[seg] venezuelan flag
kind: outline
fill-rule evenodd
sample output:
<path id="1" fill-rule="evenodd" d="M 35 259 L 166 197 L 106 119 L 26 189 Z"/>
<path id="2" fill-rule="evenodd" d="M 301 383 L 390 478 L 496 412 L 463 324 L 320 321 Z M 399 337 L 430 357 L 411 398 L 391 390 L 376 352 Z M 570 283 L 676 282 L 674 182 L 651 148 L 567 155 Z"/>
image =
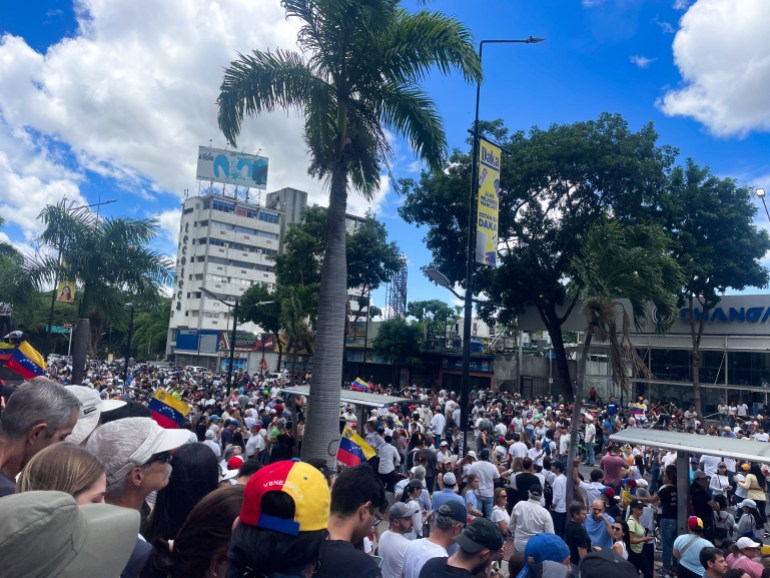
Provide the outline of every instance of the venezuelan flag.
<path id="1" fill-rule="evenodd" d="M 367 382 L 358 376 L 351 385 L 351 389 L 355 391 L 371 392 L 372 386 Z"/>
<path id="2" fill-rule="evenodd" d="M 350 428 L 346 426 L 343 431 L 339 444 L 336 459 L 347 466 L 352 467 L 360 463 L 367 461 L 376 455 L 376 451 L 362 438 Z"/>
<path id="3" fill-rule="evenodd" d="M 154 420 L 161 426 L 167 429 L 177 429 L 184 425 L 185 417 L 191 410 L 190 406 L 168 394 L 165 390 L 158 387 L 148 405 Z"/>
<path id="4" fill-rule="evenodd" d="M 10 370 L 20 375 L 23 379 L 28 380 L 45 374 L 46 363 L 41 354 L 32 346 L 28 342 L 24 341 L 18 347 L 8 344 L 0 343 L 0 360 L 5 361 L 5 367 Z"/>

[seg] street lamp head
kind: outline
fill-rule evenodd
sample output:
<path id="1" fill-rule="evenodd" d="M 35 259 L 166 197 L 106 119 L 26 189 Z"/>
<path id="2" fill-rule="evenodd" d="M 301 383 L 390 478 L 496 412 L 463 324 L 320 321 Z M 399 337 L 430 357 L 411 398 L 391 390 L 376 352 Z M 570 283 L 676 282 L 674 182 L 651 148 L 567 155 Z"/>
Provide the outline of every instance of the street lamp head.
<path id="1" fill-rule="evenodd" d="M 756 189 L 756 195 L 760 198 L 764 198 L 765 196 L 765 189 L 760 187 Z"/>
<path id="2" fill-rule="evenodd" d="M 538 37 L 530 36 L 529 37 L 526 42 L 529 43 L 537 43 L 541 42 L 545 40 L 546 39 L 542 37 Z"/>
<path id="3" fill-rule="evenodd" d="M 429 280 L 442 287 L 451 290 L 453 287 L 449 279 L 441 271 L 434 267 L 428 267 L 424 269 L 424 273 Z"/>

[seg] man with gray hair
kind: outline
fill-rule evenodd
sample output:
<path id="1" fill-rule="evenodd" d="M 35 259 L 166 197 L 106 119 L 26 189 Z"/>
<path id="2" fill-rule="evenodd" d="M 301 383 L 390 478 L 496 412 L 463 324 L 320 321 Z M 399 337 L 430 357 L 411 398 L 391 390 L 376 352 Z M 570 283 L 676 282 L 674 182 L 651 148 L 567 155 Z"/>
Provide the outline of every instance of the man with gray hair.
<path id="1" fill-rule="evenodd" d="M 15 493 L 15 478 L 21 471 L 27 462 L 38 452 L 48 446 L 62 441 L 72 433 L 78 418 L 80 403 L 76 397 L 59 384 L 44 378 L 37 378 L 23 383 L 10 397 L 0 420 L 0 498 Z"/>

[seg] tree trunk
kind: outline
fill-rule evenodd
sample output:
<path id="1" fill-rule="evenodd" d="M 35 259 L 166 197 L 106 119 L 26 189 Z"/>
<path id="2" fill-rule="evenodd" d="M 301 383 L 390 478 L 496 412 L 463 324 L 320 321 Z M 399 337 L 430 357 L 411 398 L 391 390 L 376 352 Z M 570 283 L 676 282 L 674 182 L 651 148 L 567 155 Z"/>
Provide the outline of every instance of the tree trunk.
<path id="1" fill-rule="evenodd" d="M 701 359 L 700 344 L 703 331 L 704 319 L 708 316 L 708 312 L 704 304 L 701 308 L 701 314 L 697 330 L 695 324 L 694 298 L 691 296 L 688 301 L 688 305 L 690 318 L 690 326 L 692 343 L 691 362 L 691 368 L 693 387 L 693 404 L 699 416 L 703 416 L 701 393 L 700 373 Z"/>
<path id="2" fill-rule="evenodd" d="M 342 376 L 342 369 L 347 291 L 346 234 L 345 223 L 347 172 L 344 160 L 338 160 L 332 176 L 330 198 L 325 236 L 325 251 L 320 284 L 317 332 L 310 394 L 308 402 L 310 406 L 302 448 L 302 459 L 306 461 L 311 458 L 324 459 L 333 469 L 339 437 L 339 416 Z"/>
<path id="3" fill-rule="evenodd" d="M 575 385 L 574 400 L 570 433 L 570 443 L 567 460 L 564 471 L 568 479 L 566 486 L 566 502 L 568 509 L 574 497 L 573 464 L 576 456 L 579 443 L 580 413 L 583 406 L 583 394 L 585 390 L 586 366 L 589 352 L 593 337 L 594 325 L 592 324 L 587 328 L 585 340 L 578 363 L 578 373 Z"/>
<path id="4" fill-rule="evenodd" d="M 73 337 L 72 365 L 73 369 L 71 384 L 82 384 L 86 374 L 85 365 L 90 342 L 90 320 L 87 318 L 81 318 L 78 322 L 75 329 Z"/>
<path id="5" fill-rule="evenodd" d="M 562 335 L 561 323 L 555 316 L 555 311 L 551 316 L 551 312 L 541 311 L 541 318 L 545 325 L 552 343 L 554 353 L 556 362 L 557 375 L 561 382 L 561 392 L 567 401 L 572 399 L 573 393 L 572 388 L 572 384 L 566 352 Z"/>

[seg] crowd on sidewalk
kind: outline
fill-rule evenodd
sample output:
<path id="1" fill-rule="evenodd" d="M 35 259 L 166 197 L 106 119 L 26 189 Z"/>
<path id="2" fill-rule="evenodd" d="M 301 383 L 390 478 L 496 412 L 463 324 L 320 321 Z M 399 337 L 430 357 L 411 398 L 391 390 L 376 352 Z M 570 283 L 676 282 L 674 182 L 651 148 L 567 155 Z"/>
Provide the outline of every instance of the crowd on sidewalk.
<path id="1" fill-rule="evenodd" d="M 463 448 L 457 395 L 415 386 L 403 391 L 378 386 L 377 392 L 395 394 L 410 401 L 372 409 L 365 416 L 343 403 L 339 424 L 358 431 L 377 456 L 357 466 L 329 468 L 324 461 L 299 462 L 306 402 L 300 396 L 284 399 L 280 394 L 281 379 L 237 373 L 228 395 L 223 375 L 136 365 L 123 388 L 118 366 L 94 362 L 83 384 L 70 385 L 68 369 L 54 366 L 50 376 L 26 382 L 5 399 L 0 430 L 0 568 L 10 576 L 98 576 L 151 577 L 198 576 L 423 578 L 485 575 L 526 577 L 599 576 L 612 572 L 621 576 L 770 576 L 765 564 L 767 470 L 762 465 L 702 454 L 691 463 L 688 531 L 678 536 L 676 454 L 647 447 L 609 445 L 610 434 L 628 427 L 653 427 L 767 441 L 764 411 L 744 412 L 737 401 L 719 412 L 720 426 L 707 428 L 693 408 L 676 410 L 638 398 L 624 407 L 611 398 L 604 404 L 593 391 L 579 416 L 562 400 L 551 398 L 522 399 L 518 394 L 473 391 L 470 411 L 471 447 Z M 158 387 L 193 407 L 182 429 L 163 429 L 151 417 L 147 404 Z M 579 458 L 567 464 L 572 419 L 580 421 Z M 656 548 L 663 563 L 655 569 Z"/>

